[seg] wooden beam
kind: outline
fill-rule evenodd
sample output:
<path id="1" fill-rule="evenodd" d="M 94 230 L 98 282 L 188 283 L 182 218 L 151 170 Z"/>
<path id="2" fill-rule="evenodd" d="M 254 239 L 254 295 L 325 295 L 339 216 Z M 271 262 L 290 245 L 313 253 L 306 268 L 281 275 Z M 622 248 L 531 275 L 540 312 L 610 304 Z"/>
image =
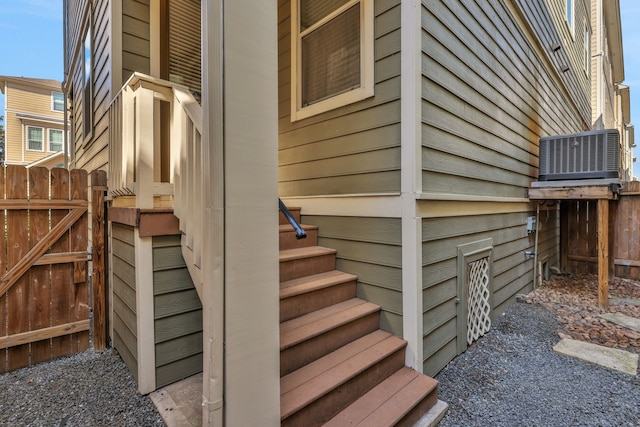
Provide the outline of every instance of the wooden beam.
<path id="1" fill-rule="evenodd" d="M 55 253 L 45 254 L 32 264 L 34 265 L 42 265 L 59 264 L 75 262 L 79 262 L 88 261 L 89 257 L 88 252 L 84 251 L 79 251 L 75 252 Z"/>
<path id="2" fill-rule="evenodd" d="M 598 220 L 597 229 L 598 263 L 598 302 L 599 306 L 604 308 L 608 307 L 608 292 L 609 270 L 609 200 L 598 200 L 597 213 Z"/>
<path id="3" fill-rule="evenodd" d="M 134 227 L 139 228 L 141 237 L 150 237 L 164 235 L 172 235 L 181 234 L 177 217 L 173 213 L 173 208 L 167 208 L 139 209 L 137 208 L 113 207 L 109 209 L 109 217 L 110 221 L 127 225 Z"/>
<path id="4" fill-rule="evenodd" d="M 528 188 L 528 198 L 531 200 L 570 200 L 593 199 L 599 200 L 604 199 L 608 200 L 617 198 L 608 185 L 606 186 L 587 186 L 565 187 L 553 187 L 547 188 L 543 187 L 537 188 Z"/>
<path id="5" fill-rule="evenodd" d="M 615 259 L 614 262 L 615 265 L 631 267 L 640 267 L 640 260 L 633 260 L 619 259 Z"/>
<path id="6" fill-rule="evenodd" d="M 53 244 L 74 224 L 87 212 L 86 207 L 72 210 L 41 240 L 16 264 L 0 279 L 0 295 L 4 294 L 9 288 L 21 278 L 24 274 L 49 248 Z"/>
<path id="7" fill-rule="evenodd" d="M 127 225 L 134 227 L 138 227 L 138 215 L 139 211 L 134 207 L 115 207 L 111 206 L 109 209 L 109 220 L 112 222 Z"/>
<path id="8" fill-rule="evenodd" d="M 568 260 L 573 261 L 583 262 L 596 263 L 598 262 L 598 257 L 582 256 L 578 255 L 574 255 L 568 254 L 567 257 Z"/>
<path id="9" fill-rule="evenodd" d="M 139 219 L 140 237 L 148 237 L 164 235 L 172 235 L 181 234 L 179 227 L 179 222 L 177 217 L 171 212 L 143 212 L 141 209 Z"/>
<path id="10" fill-rule="evenodd" d="M 89 205 L 87 201 L 77 200 L 68 201 L 68 200 L 28 199 L 0 199 L 0 209 L 5 210 L 29 210 L 70 209 L 85 208 Z"/>
<path id="11" fill-rule="evenodd" d="M 90 326 L 90 320 L 88 319 L 83 320 L 56 326 L 36 330 L 12 335 L 4 337 L 0 337 L 0 349 L 3 349 L 29 343 L 62 336 L 78 332 L 89 330 Z"/>

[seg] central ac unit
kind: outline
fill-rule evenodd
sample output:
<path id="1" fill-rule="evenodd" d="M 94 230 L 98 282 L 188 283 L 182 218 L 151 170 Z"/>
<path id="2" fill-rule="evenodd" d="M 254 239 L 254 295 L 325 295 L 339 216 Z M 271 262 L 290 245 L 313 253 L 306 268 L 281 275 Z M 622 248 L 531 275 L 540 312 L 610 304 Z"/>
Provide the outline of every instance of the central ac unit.
<path id="1" fill-rule="evenodd" d="M 620 178 L 620 138 L 617 129 L 606 129 L 579 133 L 568 135 L 551 136 L 541 138 L 539 147 L 540 151 L 539 181 L 567 180 Z"/>

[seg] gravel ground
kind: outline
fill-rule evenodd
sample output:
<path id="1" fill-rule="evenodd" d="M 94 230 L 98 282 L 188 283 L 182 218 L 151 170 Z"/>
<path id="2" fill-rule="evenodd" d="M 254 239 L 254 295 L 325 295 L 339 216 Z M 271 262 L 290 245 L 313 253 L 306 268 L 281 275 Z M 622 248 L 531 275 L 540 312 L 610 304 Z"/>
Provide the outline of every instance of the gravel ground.
<path id="1" fill-rule="evenodd" d="M 490 331 L 438 374 L 439 386 L 439 398 L 449 404 L 449 409 L 439 426 L 563 426 L 640 426 L 640 377 L 620 373 L 554 353 L 552 348 L 560 339 L 558 335 L 559 325 L 557 313 L 537 304 L 516 303 L 507 309 L 494 323 Z"/>
<path id="2" fill-rule="evenodd" d="M 589 280 L 572 278 L 573 289 L 563 282 L 552 282 L 526 299 L 531 303 L 515 303 L 495 321 L 490 331 L 438 374 L 440 399 L 449 404 L 449 409 L 439 426 L 509 426 L 640 426 L 640 377 L 626 375 L 554 353 L 552 348 L 559 340 L 559 332 L 602 341 L 604 336 L 616 336 L 611 327 L 589 320 L 597 313 L 596 300 L 586 303 L 591 292 L 584 295 L 585 290 L 594 286 Z M 89 351 L 0 375 L 0 426 L 165 426 L 150 398 L 137 394 L 135 381 L 114 349 L 99 352 Z M 610 346 L 630 345 L 629 350 L 638 352 L 634 339 L 618 333 L 619 339 Z M 640 285 L 621 283 L 631 288 L 631 292 L 612 287 L 612 293 L 637 297 Z M 585 335 L 585 331 L 599 330 L 595 336 Z M 624 309 L 612 307 L 616 312 Z M 571 320 L 576 316 L 583 320 Z"/>
<path id="3" fill-rule="evenodd" d="M 109 426 L 165 426 L 161 418 L 149 397 L 139 395 L 136 391 L 135 381 L 115 350 L 110 349 L 100 352 L 89 351 L 0 375 L 0 426 L 53 426 L 57 427 L 70 426 L 94 427 Z"/>

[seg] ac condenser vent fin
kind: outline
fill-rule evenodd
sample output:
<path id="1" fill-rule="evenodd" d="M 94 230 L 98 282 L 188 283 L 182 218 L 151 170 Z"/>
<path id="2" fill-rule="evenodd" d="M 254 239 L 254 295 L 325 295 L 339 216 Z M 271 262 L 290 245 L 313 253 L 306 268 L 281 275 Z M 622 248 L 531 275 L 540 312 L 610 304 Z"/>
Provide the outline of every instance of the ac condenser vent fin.
<path id="1" fill-rule="evenodd" d="M 544 137 L 540 139 L 540 159 L 539 181 L 620 178 L 620 139 L 618 131 L 614 129 L 607 129 L 573 134 Z"/>

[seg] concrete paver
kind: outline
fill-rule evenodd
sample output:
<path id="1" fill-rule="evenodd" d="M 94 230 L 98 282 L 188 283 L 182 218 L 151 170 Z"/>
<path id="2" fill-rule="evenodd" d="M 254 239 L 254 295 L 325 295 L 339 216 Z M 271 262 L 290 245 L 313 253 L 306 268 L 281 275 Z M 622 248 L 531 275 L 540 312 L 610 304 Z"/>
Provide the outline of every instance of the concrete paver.
<path id="1" fill-rule="evenodd" d="M 621 313 L 606 313 L 598 316 L 609 321 L 625 327 L 640 333 L 640 319 L 635 318 Z"/>
<path id="2" fill-rule="evenodd" d="M 637 375 L 638 358 L 638 354 L 631 353 L 623 350 L 615 349 L 594 344 L 572 339 L 564 338 L 552 349 L 557 353 L 615 370 L 631 375 Z"/>

